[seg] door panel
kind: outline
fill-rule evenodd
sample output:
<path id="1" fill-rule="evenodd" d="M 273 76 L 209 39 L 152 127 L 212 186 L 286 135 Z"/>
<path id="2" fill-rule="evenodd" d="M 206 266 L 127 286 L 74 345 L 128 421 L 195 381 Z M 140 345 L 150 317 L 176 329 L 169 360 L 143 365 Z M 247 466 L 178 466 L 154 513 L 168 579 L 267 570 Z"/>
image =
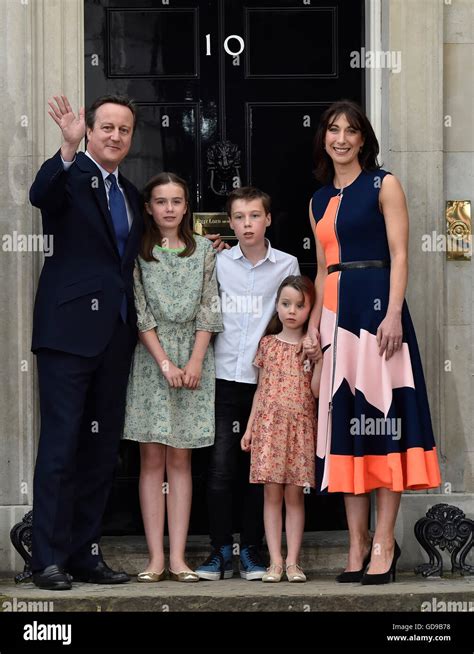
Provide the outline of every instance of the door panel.
<path id="1" fill-rule="evenodd" d="M 313 277 L 315 273 L 315 247 L 308 216 L 307 206 L 309 199 L 307 178 L 311 175 L 312 164 L 312 144 L 307 131 L 313 133 L 321 112 L 326 108 L 327 104 L 290 102 L 284 103 L 265 103 L 246 103 L 246 164 L 247 178 L 256 185 L 268 191 L 272 198 L 272 226 L 269 232 L 271 242 L 286 251 L 297 256 L 302 273 Z"/>
<path id="2" fill-rule="evenodd" d="M 107 62 L 109 78 L 133 78 L 140 77 L 158 79 L 199 78 L 198 25 L 198 8 L 183 9 L 110 9 L 106 12 L 108 52 Z M 180 38 L 175 37 L 179 34 Z"/>
<path id="3" fill-rule="evenodd" d="M 281 79 L 286 78 L 301 78 L 314 79 L 337 76 L 337 11 L 335 7 L 316 8 L 302 6 L 293 8 L 244 7 L 244 29 L 246 46 L 245 55 L 245 78 Z"/>
<path id="4" fill-rule="evenodd" d="M 199 127 L 200 121 L 200 111 L 198 103 L 158 103 L 137 103 L 140 117 L 140 126 L 134 137 L 131 149 L 127 159 L 127 167 L 133 171 L 134 179 L 143 179 L 142 186 L 152 175 L 162 171 L 171 171 L 187 179 L 191 189 L 195 188 L 197 184 L 197 173 L 200 167 Z"/>
<path id="5" fill-rule="evenodd" d="M 139 121 L 130 154 L 120 169 L 141 189 L 149 178 L 165 169 L 177 173 L 189 182 L 194 211 L 223 211 L 227 193 L 236 185 L 253 184 L 272 195 L 272 224 L 267 232 L 273 246 L 297 255 L 303 273 L 313 278 L 316 270 L 315 249 L 308 218 L 308 202 L 317 185 L 312 174 L 312 140 L 321 113 L 335 100 L 346 97 L 364 104 L 364 71 L 350 67 L 350 53 L 364 44 L 364 0 L 140 0 L 140 7 L 132 0 L 85 0 L 85 52 L 86 104 L 106 93 L 124 93 L 135 99 L 139 108 Z M 142 530 L 137 491 L 139 461 L 137 444 L 127 442 L 121 445 L 120 465 L 106 517 L 106 531 L 132 533 Z M 307 529 L 339 529 L 345 525 L 341 498 L 336 496 L 322 497 L 307 496 Z M 193 453 L 193 504 L 190 533 L 207 533 L 204 487 L 206 451 Z"/>

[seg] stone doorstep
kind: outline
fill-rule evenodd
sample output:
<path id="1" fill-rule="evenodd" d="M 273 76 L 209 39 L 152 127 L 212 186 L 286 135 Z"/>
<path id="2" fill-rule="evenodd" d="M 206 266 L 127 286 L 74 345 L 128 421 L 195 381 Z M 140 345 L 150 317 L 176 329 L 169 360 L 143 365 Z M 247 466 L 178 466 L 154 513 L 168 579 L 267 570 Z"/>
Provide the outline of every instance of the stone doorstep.
<path id="1" fill-rule="evenodd" d="M 347 531 L 305 532 L 301 553 L 300 562 L 303 568 L 308 571 L 315 571 L 319 574 L 336 574 L 345 568 L 349 543 Z M 123 569 L 132 574 L 136 574 L 140 571 L 144 570 L 148 562 L 148 555 L 145 536 L 109 536 L 101 539 L 101 547 L 106 561 L 113 569 Z M 186 552 L 186 559 L 190 567 L 194 569 L 206 559 L 211 551 L 208 536 L 198 535 L 188 536 Z M 402 554 L 398 563 L 397 570 L 413 573 L 414 566 L 428 561 L 428 556 L 417 542 L 415 546 L 414 556 L 409 546 L 405 548 L 402 538 L 396 537 L 402 549 Z M 451 568 L 449 557 L 445 551 L 443 557 L 445 572 L 449 572 Z M 234 555 L 234 570 L 238 572 L 239 561 L 237 555 Z M 285 552 L 286 540 L 283 534 L 283 552 Z M 165 538 L 165 549 L 168 553 L 168 539 Z M 239 542 L 238 536 L 234 534 L 234 544 Z M 469 556 L 467 562 L 474 562 Z"/>
<path id="2" fill-rule="evenodd" d="M 332 573 L 345 568 L 348 545 L 348 531 L 334 531 L 332 532 L 305 532 L 301 556 L 301 565 L 306 570 L 316 570 L 320 573 Z M 123 569 L 132 574 L 136 574 L 145 568 L 148 562 L 148 554 L 145 536 L 109 536 L 101 539 L 101 548 L 105 559 L 110 566 L 115 569 Z M 208 536 L 188 536 L 186 551 L 186 559 L 190 567 L 194 568 L 201 564 L 209 555 L 211 550 Z M 238 570 L 239 560 L 237 555 L 234 555 L 234 566 L 236 573 Z M 239 538 L 235 534 L 233 543 L 239 543 Z M 168 553 L 168 538 L 165 542 L 165 549 Z M 286 544 L 285 539 L 283 539 L 283 548 Z"/>
<path id="3" fill-rule="evenodd" d="M 55 592 L 38 589 L 31 583 L 16 585 L 9 579 L 0 580 L 0 611 L 15 611 L 128 612 L 207 612 L 211 611 L 250 612 L 274 611 L 295 612 L 320 611 L 344 611 L 351 612 L 370 611 L 383 612 L 388 611 L 417 612 L 431 610 L 436 612 L 474 610 L 474 577 L 453 577 L 422 579 L 408 573 L 399 574 L 395 583 L 374 587 L 357 584 L 338 584 L 332 576 L 319 575 L 309 572 L 306 584 L 291 584 L 286 581 L 276 584 L 266 584 L 259 581 L 250 582 L 237 578 L 215 582 L 201 580 L 197 583 L 179 583 L 168 580 L 154 584 L 137 583 L 134 578 L 130 583 L 114 586 L 75 583 L 70 591 Z"/>
<path id="4" fill-rule="evenodd" d="M 348 531 L 321 531 L 319 532 L 305 532 L 301 553 L 300 562 L 305 571 L 313 571 L 318 575 L 326 575 L 333 576 L 345 568 L 348 548 Z M 114 569 L 123 569 L 133 576 L 145 569 L 148 563 L 148 554 L 145 536 L 128 536 L 108 536 L 101 539 L 101 546 L 106 562 Z M 206 559 L 211 551 L 208 536 L 200 535 L 192 535 L 188 537 L 186 552 L 186 559 L 190 567 L 194 569 Z M 402 554 L 397 567 L 397 571 L 413 573 L 414 566 L 428 561 L 428 556 L 417 543 L 418 553 L 413 558 L 404 546 L 403 538 L 397 537 L 399 543 L 402 549 Z M 0 578 L 13 579 L 14 575 L 23 569 L 23 562 L 17 565 L 15 572 L 7 571 L 0 569 Z M 443 557 L 445 574 L 450 572 L 450 559 L 445 551 Z M 234 559 L 234 571 L 238 575 L 239 559 L 235 554 Z M 474 552 L 472 550 L 467 562 L 473 564 Z M 168 555 L 168 538 L 165 537 L 165 550 Z M 283 553 L 285 553 L 286 540 L 283 533 Z M 234 543 L 238 543 L 239 537 L 234 534 Z"/>

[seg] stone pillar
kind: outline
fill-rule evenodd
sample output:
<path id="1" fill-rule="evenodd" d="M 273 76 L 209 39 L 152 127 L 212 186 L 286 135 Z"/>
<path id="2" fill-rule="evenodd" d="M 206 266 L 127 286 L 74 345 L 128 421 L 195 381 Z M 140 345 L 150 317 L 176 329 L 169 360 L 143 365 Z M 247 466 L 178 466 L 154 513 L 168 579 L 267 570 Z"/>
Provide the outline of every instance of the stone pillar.
<path id="1" fill-rule="evenodd" d="M 446 261 L 446 305 L 443 328 L 445 339 L 444 359 L 451 364 L 445 374 L 446 381 L 443 398 L 444 412 L 444 428 L 449 440 L 446 469 L 446 482 L 450 484 L 453 491 L 474 493 L 474 436 L 473 432 L 474 416 L 474 380 L 473 357 L 474 329 L 474 265 L 472 261 Z M 444 5 L 444 152 L 444 200 L 471 200 L 471 210 L 474 210 L 474 120 L 473 113 L 474 91 L 474 5 L 471 0 L 457 0 Z M 470 511 L 474 516 L 474 494 L 472 500 Z"/>
<path id="2" fill-rule="evenodd" d="M 30 353 L 33 302 L 42 261 L 42 252 L 36 251 L 38 240 L 30 240 L 28 251 L 21 250 L 22 236 L 41 234 L 40 213 L 29 204 L 28 191 L 37 170 L 43 161 L 59 148 L 61 140 L 59 130 L 47 114 L 47 99 L 54 94 L 65 93 L 74 108 L 84 103 L 84 40 L 82 0 L 18 0 L 0 3 L 0 63 L 2 70 L 0 98 L 2 128 L 0 132 L 1 172 L 5 187 L 0 195 L 0 302 L 2 309 L 0 316 L 0 358 L 2 362 L 0 408 L 0 571 L 21 570 L 21 559 L 15 556 L 9 540 L 9 529 L 31 508 L 33 471 L 39 427 L 39 417 L 34 356 Z"/>
<path id="3" fill-rule="evenodd" d="M 391 171 L 399 178 L 406 193 L 410 218 L 409 275 L 407 298 L 417 334 L 426 377 L 434 430 L 439 451 L 444 458 L 446 452 L 446 436 L 442 427 L 441 386 L 442 381 L 441 370 L 443 339 L 440 327 L 443 323 L 444 298 L 443 294 L 445 262 L 443 253 L 422 251 L 422 237 L 434 230 L 443 234 L 443 0 L 390 0 L 389 27 L 389 50 L 401 52 L 401 73 L 391 73 L 389 91 L 389 154 Z"/>
<path id="4" fill-rule="evenodd" d="M 472 480 L 472 424 L 467 418 L 472 406 L 472 380 L 468 374 L 472 359 L 472 315 L 461 314 L 461 297 L 457 298 L 449 280 L 455 276 L 444 251 L 422 251 L 423 235 L 445 234 L 445 195 L 443 189 L 444 138 L 443 103 L 452 93 L 461 99 L 464 88 L 472 91 L 472 80 L 459 88 L 459 77 L 448 71 L 443 77 L 443 64 L 452 60 L 443 58 L 443 26 L 445 3 L 441 0 L 389 0 L 389 50 L 402 52 L 402 69 L 399 74 L 391 73 L 389 91 L 389 167 L 399 178 L 406 192 L 410 217 L 409 282 L 407 297 L 418 338 L 425 374 L 435 435 L 439 453 L 443 483 L 439 489 L 422 493 L 408 492 L 403 494 L 396 532 L 403 550 L 401 566 L 409 569 L 427 558 L 414 537 L 413 528 L 415 523 L 434 504 L 443 502 L 457 505 L 472 517 L 473 509 Z M 472 194 L 472 167 L 470 185 L 464 174 L 464 183 L 456 188 L 462 197 Z M 461 281 L 459 292 L 464 302 L 472 292 L 472 281 L 470 288 Z M 458 115 L 466 121 L 473 109 L 466 97 L 465 110 Z M 454 362 L 453 372 L 445 373 L 445 362 L 448 358 Z M 465 50 L 455 66 L 468 61 L 470 55 Z M 472 117 L 469 136 L 472 144 Z M 463 279 L 467 280 L 469 276 L 465 269 Z"/>

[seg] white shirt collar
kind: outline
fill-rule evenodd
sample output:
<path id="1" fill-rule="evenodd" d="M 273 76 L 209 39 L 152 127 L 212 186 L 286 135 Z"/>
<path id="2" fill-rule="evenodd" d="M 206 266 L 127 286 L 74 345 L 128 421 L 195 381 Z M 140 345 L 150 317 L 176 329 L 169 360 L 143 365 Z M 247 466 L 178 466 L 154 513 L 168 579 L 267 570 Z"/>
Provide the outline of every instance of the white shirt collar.
<path id="1" fill-rule="evenodd" d="M 118 167 L 111 173 L 105 169 L 92 157 L 90 153 L 86 150 L 85 155 L 89 157 L 95 164 L 99 169 L 100 170 L 104 180 L 105 181 L 109 175 L 109 174 L 113 174 L 116 178 L 118 184 Z"/>
<path id="2" fill-rule="evenodd" d="M 267 251 L 265 257 L 257 263 L 262 263 L 268 259 L 275 264 L 276 258 L 269 240 L 265 237 L 265 243 L 267 246 Z M 235 260 L 242 258 L 245 258 L 245 256 L 241 249 L 239 241 L 237 245 L 232 248 L 232 258 Z"/>

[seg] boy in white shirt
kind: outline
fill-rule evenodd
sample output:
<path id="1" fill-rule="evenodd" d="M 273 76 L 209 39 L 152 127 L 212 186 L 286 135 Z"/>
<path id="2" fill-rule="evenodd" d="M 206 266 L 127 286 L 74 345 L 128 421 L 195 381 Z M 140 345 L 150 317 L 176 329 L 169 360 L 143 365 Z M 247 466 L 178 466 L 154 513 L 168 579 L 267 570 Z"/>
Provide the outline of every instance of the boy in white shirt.
<path id="1" fill-rule="evenodd" d="M 259 342 L 275 310 L 276 292 L 282 280 L 289 275 L 300 275 L 297 258 L 273 248 L 265 237 L 266 228 L 271 224 L 270 197 L 262 191 L 253 187 L 243 187 L 234 190 L 229 196 L 226 206 L 230 224 L 238 240 L 238 245 L 217 254 L 217 277 L 220 289 L 220 300 L 225 330 L 217 335 L 214 345 L 216 369 L 216 407 L 215 442 L 211 450 L 208 473 L 207 492 L 212 553 L 196 571 L 202 579 L 215 580 L 233 577 L 232 555 L 233 551 L 232 516 L 236 481 L 241 480 L 241 489 L 237 498 L 242 509 L 242 527 L 240 537 L 240 576 L 248 580 L 261 579 L 266 569 L 260 553 L 264 531 L 263 520 L 263 486 L 249 483 L 250 458 L 241 451 L 240 440 L 247 424 L 257 383 L 257 369 L 252 365 Z"/>

